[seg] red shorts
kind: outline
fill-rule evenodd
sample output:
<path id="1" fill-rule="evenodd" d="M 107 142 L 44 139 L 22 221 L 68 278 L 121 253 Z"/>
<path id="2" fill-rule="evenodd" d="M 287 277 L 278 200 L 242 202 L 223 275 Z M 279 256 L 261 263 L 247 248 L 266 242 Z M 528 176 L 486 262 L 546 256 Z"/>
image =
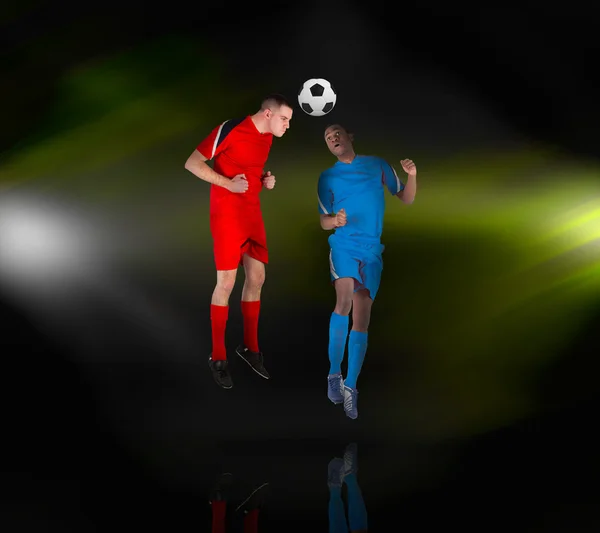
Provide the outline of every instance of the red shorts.
<path id="1" fill-rule="evenodd" d="M 269 263 L 265 229 L 262 214 L 259 212 L 246 215 L 227 216 L 215 215 L 210 216 L 210 228 L 213 240 L 215 264 L 218 271 L 229 270 L 235 270 L 243 261 L 243 255 L 247 254 L 251 257 L 265 264 Z"/>

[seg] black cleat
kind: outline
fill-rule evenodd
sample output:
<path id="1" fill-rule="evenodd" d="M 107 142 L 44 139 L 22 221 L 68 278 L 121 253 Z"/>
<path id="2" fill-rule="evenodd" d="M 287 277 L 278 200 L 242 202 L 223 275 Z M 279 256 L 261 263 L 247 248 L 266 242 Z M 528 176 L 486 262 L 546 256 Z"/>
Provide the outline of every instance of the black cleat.
<path id="1" fill-rule="evenodd" d="M 270 483 L 266 482 L 261 485 L 252 491 L 248 497 L 236 508 L 235 512 L 242 512 L 245 514 L 255 509 L 260 509 L 264 505 L 267 489 Z"/>
<path id="2" fill-rule="evenodd" d="M 231 473 L 221 473 L 217 479 L 211 491 L 209 501 L 211 503 L 215 501 L 228 501 L 233 477 Z"/>
<path id="3" fill-rule="evenodd" d="M 225 389 L 231 389 L 233 385 L 230 373 L 229 374 L 228 364 L 227 360 L 213 360 L 211 355 L 209 358 L 209 366 L 211 369 L 213 377 L 216 383 L 220 386 Z"/>
<path id="4" fill-rule="evenodd" d="M 262 377 L 266 379 L 270 379 L 270 375 L 265 368 L 263 362 L 263 356 L 262 352 L 254 352 L 250 350 L 243 344 L 242 344 L 236 348 L 236 352 L 238 356 L 244 360 L 254 371 Z"/>

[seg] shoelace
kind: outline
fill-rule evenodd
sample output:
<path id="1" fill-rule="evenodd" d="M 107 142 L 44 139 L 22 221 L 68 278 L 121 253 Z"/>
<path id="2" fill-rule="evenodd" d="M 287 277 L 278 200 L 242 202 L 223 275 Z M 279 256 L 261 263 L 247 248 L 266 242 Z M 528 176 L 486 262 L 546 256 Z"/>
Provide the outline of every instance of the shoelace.
<path id="1" fill-rule="evenodd" d="M 328 377 L 329 383 L 333 391 L 337 393 L 341 393 L 342 392 L 341 383 L 341 377 L 339 376 L 335 376 L 331 377 Z"/>

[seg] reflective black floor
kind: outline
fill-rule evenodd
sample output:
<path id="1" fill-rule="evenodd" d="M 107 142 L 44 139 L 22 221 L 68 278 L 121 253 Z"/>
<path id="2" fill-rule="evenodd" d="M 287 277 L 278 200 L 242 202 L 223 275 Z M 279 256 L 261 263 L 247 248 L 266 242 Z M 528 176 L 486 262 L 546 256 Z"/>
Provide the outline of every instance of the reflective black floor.
<path id="1" fill-rule="evenodd" d="M 2 530 L 7 531 L 141 531 L 153 527 L 165 531 L 197 531 L 261 533 L 276 531 L 343 531 L 366 524 L 370 531 L 430 531 L 445 526 L 469 531 L 586 532 L 600 528 L 599 457 L 596 432 L 597 406 L 593 396 L 478 437 L 427 440 L 384 431 L 392 416 L 366 383 L 360 419 L 351 421 L 325 399 L 323 377 L 299 360 L 311 357 L 298 338 L 298 350 L 287 353 L 288 363 L 273 361 L 270 370 L 279 378 L 266 383 L 241 364 L 232 361 L 235 385 L 231 391 L 220 390 L 212 381 L 201 350 L 173 347 L 169 360 L 149 338 L 126 333 L 136 329 L 121 318 L 103 316 L 100 307 L 70 323 L 79 348 L 48 335 L 28 316 L 6 303 L 2 316 L 3 331 L 2 412 L 3 467 Z M 349 444 L 355 449 L 352 472 L 332 480 L 329 465 L 334 458 L 342 458 Z M 214 504 L 216 482 L 222 474 L 230 474 L 230 486 Z M 236 515 L 236 509 L 259 487 L 258 491 Z M 82 362 L 81 352 L 90 357 Z"/>

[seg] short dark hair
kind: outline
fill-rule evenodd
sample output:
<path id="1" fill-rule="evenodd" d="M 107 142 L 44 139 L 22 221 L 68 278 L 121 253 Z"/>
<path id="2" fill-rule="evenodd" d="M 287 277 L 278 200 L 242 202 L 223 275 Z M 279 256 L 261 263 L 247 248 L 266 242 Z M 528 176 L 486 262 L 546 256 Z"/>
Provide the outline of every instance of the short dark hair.
<path id="1" fill-rule="evenodd" d="M 293 109 L 293 105 L 290 102 L 284 95 L 277 93 L 272 93 L 267 96 L 262 100 L 261 105 L 261 110 L 267 109 L 272 106 L 278 108 L 284 106 L 286 106 Z"/>

